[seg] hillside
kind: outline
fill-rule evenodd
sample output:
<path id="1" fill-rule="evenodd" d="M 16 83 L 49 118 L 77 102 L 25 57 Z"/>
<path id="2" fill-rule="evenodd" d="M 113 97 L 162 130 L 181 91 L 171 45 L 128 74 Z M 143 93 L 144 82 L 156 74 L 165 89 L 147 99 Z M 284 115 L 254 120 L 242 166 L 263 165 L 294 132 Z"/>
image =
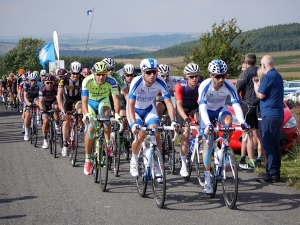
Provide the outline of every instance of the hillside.
<path id="1" fill-rule="evenodd" d="M 270 26 L 258 29 L 251 30 L 246 32 L 242 32 L 240 36 L 236 40 L 233 44 L 237 43 L 244 37 L 250 33 L 251 35 L 248 40 L 252 43 L 251 49 L 248 51 L 259 52 L 287 51 L 300 49 L 300 23 L 293 23 L 289 24 Z M 191 50 L 194 46 L 200 45 L 200 41 L 193 41 L 176 45 L 163 49 L 151 52 L 138 54 L 123 55 L 115 56 L 118 58 L 136 58 L 157 57 L 155 58 L 164 57 L 174 57 L 183 56 L 187 52 Z"/>

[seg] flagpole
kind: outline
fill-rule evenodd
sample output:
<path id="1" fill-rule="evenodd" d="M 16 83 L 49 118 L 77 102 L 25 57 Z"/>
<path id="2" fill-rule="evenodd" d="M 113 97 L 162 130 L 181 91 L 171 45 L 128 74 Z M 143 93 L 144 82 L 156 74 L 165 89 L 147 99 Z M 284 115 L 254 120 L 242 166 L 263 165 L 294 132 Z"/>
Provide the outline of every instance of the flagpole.
<path id="1" fill-rule="evenodd" d="M 86 44 L 86 46 L 84 54 L 84 58 L 85 58 L 87 47 L 89 39 L 90 32 L 93 19 L 94 12 L 95 6 L 92 10 L 92 16 L 90 25 L 89 30 L 88 36 Z"/>

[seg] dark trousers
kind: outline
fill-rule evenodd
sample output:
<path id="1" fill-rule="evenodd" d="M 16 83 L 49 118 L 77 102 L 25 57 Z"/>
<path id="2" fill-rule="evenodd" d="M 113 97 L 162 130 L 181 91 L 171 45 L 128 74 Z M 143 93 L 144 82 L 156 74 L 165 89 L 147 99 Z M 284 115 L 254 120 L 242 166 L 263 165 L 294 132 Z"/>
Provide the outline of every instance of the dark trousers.
<path id="1" fill-rule="evenodd" d="M 264 150 L 266 154 L 267 160 L 266 168 L 267 176 L 273 176 L 280 177 L 281 158 L 280 145 L 280 129 L 283 122 L 283 117 L 263 117 L 261 123 L 262 142 Z"/>

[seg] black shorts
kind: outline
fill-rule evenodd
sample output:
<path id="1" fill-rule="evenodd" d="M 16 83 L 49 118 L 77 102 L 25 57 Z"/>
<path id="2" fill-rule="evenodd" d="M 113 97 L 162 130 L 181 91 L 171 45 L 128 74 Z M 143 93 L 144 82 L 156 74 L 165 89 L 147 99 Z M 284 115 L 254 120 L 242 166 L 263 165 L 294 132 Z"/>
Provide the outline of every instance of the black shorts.
<path id="1" fill-rule="evenodd" d="M 256 106 L 249 105 L 243 102 L 240 103 L 245 119 L 246 123 L 253 129 L 258 129 L 258 125 L 257 112 Z"/>
<path id="2" fill-rule="evenodd" d="M 79 101 L 81 101 L 81 97 L 79 96 L 71 97 L 67 96 L 64 96 L 64 103 L 63 101 L 64 110 L 67 112 L 69 112 L 73 110 L 73 104 L 75 104 Z"/>
<path id="3" fill-rule="evenodd" d="M 189 108 L 183 108 L 185 113 L 187 114 L 185 115 L 189 115 L 194 118 L 194 114 L 198 112 L 199 110 L 198 105 L 195 105 Z M 176 108 L 176 118 L 177 122 L 180 126 L 184 126 L 184 122 L 183 118 L 182 118 L 177 110 L 177 106 Z"/>

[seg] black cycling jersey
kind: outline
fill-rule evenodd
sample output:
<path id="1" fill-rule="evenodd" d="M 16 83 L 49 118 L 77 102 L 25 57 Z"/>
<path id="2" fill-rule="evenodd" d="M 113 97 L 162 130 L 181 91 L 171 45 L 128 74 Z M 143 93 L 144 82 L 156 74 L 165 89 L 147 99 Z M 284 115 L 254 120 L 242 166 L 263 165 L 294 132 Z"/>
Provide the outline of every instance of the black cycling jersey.
<path id="1" fill-rule="evenodd" d="M 30 102 L 31 102 L 36 98 L 39 96 L 39 87 L 37 86 L 33 87 L 29 84 L 31 83 L 25 83 L 24 88 L 23 86 L 24 93 L 27 92 L 27 97 L 29 101 Z"/>
<path id="2" fill-rule="evenodd" d="M 67 75 L 62 75 L 60 80 L 58 84 L 58 88 L 64 88 L 64 96 L 69 97 L 77 97 L 81 95 L 81 90 L 82 82 L 84 78 L 84 76 L 80 75 L 79 79 L 75 82 L 73 82 L 70 78 L 71 74 L 65 74 Z"/>

